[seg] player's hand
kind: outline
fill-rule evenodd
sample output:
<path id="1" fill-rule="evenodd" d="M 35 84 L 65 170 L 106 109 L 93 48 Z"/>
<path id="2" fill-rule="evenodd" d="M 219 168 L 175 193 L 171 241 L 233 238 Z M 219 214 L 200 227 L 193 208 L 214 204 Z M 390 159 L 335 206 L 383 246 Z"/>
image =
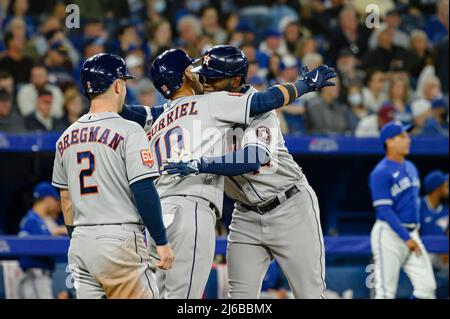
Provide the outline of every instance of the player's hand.
<path id="1" fill-rule="evenodd" d="M 410 239 L 406 241 L 406 244 L 410 252 L 415 252 L 419 257 L 422 253 L 422 251 L 419 245 L 415 240 L 411 239 Z"/>
<path id="2" fill-rule="evenodd" d="M 156 246 L 156 251 L 159 257 L 159 261 L 156 264 L 157 267 L 164 270 L 168 270 L 172 268 L 174 259 L 174 255 L 172 250 L 169 244 L 167 244 L 163 246 Z"/>
<path id="3" fill-rule="evenodd" d="M 200 160 L 196 159 L 189 160 L 184 160 L 176 161 L 168 160 L 162 167 L 163 174 L 177 175 L 179 177 L 184 177 L 197 174 L 201 172 L 201 164 Z"/>
<path id="4" fill-rule="evenodd" d="M 310 71 L 305 65 L 302 69 L 303 81 L 307 83 L 310 92 L 317 91 L 322 88 L 328 86 L 335 86 L 335 83 L 329 81 L 337 76 L 336 71 L 332 68 L 326 65 L 322 65 Z"/>

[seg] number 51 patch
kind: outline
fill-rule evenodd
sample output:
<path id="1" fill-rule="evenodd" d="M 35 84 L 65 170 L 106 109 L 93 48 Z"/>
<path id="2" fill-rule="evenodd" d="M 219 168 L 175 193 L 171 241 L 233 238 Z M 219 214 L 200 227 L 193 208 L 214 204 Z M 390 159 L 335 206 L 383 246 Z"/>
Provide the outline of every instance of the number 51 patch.
<path id="1" fill-rule="evenodd" d="M 147 166 L 152 167 L 154 163 L 151 152 L 150 150 L 141 150 L 140 154 L 141 154 L 142 163 Z"/>

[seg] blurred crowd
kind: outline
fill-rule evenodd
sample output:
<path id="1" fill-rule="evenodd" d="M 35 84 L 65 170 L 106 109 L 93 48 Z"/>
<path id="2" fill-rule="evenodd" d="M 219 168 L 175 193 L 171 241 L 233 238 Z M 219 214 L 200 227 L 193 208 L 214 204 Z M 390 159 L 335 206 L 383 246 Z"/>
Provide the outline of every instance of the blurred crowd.
<path id="1" fill-rule="evenodd" d="M 79 77 L 80 68 L 85 59 L 100 52 L 115 53 L 123 57 L 135 79 L 128 81 L 127 104 L 157 105 L 165 102 L 148 79 L 148 68 L 154 58 L 166 49 L 178 47 L 183 49 L 192 57 L 198 57 L 210 47 L 217 44 L 231 44 L 243 49 L 250 62 L 247 83 L 259 89 L 282 82 L 293 81 L 299 77 L 303 66 L 311 69 L 323 63 L 334 66 L 339 74 L 336 86 L 306 95 L 278 112 L 283 132 L 292 135 L 319 134 L 340 134 L 360 136 L 378 136 L 381 125 L 393 119 L 416 125 L 413 134 L 423 136 L 448 136 L 448 55 L 449 0 L 443 0 L 233 0 L 229 1 L 209 0 L 70 0 L 80 8 L 80 28 L 67 28 L 66 0 L 29 1 L 25 0 L 0 0 L 0 132 L 62 131 L 88 110 L 88 102 L 81 92 Z M 380 21 L 365 10 L 370 3 L 377 3 Z"/>

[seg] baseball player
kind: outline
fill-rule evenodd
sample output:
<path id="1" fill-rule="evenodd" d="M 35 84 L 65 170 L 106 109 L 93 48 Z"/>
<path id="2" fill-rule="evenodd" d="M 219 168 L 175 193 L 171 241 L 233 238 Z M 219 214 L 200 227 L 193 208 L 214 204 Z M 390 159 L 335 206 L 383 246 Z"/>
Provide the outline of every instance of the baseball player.
<path id="1" fill-rule="evenodd" d="M 141 127 L 135 123 L 123 119 L 117 113 L 122 107 L 126 93 L 126 80 L 131 77 L 122 58 L 111 54 L 98 54 L 86 60 L 81 71 L 81 80 L 85 94 L 90 100 L 90 112 L 82 117 L 68 128 L 57 141 L 53 173 L 53 185 L 61 189 L 61 202 L 66 225 L 74 226 L 68 256 L 69 264 L 75 283 L 77 298 L 158 298 L 158 291 L 155 277 L 155 265 L 151 262 L 147 248 L 144 242 L 144 224 L 152 235 L 160 261 L 156 266 L 163 269 L 170 269 L 173 259 L 162 218 L 159 196 L 154 186 L 153 179 L 158 174 L 151 168 L 155 167 L 145 133 Z"/>
<path id="2" fill-rule="evenodd" d="M 152 65 L 151 76 L 155 86 L 165 97 L 171 100 L 165 107 L 164 112 L 155 120 L 148 134 L 154 157 L 160 167 L 169 159 L 183 159 L 178 154 L 181 150 L 193 157 L 219 157 L 209 167 L 204 163 L 200 174 L 176 180 L 171 176 L 162 174 L 156 186 L 160 195 L 169 240 L 177 257 L 174 268 L 158 277 L 159 285 L 165 298 L 201 298 L 210 271 L 213 258 L 215 241 L 214 228 L 216 217 L 221 215 L 223 196 L 223 177 L 212 173 L 221 167 L 226 170 L 229 166 L 225 157 L 227 135 L 236 124 L 248 127 L 250 118 L 288 104 L 294 99 L 314 89 L 313 85 L 304 80 L 272 87 L 263 92 L 255 92 L 245 95 L 227 92 L 216 92 L 205 95 L 193 95 L 199 88 L 198 76 L 192 72 L 192 60 L 183 52 L 179 49 L 166 51 L 156 58 Z M 266 158 L 264 151 L 263 156 L 249 160 L 248 152 L 243 151 L 242 155 L 250 166 L 242 165 L 233 167 L 227 174 L 236 175 L 255 170 Z M 328 81 L 335 76 L 334 70 L 322 65 L 311 73 L 317 85 L 325 86 L 334 84 Z"/>
<path id="3" fill-rule="evenodd" d="M 54 299 L 52 284 L 52 273 L 54 269 L 55 262 L 53 258 L 44 256 L 24 256 L 19 258 L 19 264 L 24 274 L 20 281 L 18 289 L 18 296 L 22 299 Z M 33 194 L 34 201 L 33 206 L 24 217 L 21 222 L 19 236 L 23 237 L 31 235 L 36 235 L 51 236 L 51 233 L 47 227 L 45 221 L 46 218 L 59 212 L 61 208 L 59 202 L 60 198 L 56 189 L 47 182 L 41 182 L 34 187 Z"/>
<path id="4" fill-rule="evenodd" d="M 169 173 L 180 174 L 201 173 L 208 164 L 210 172 L 226 176 L 225 181 L 225 193 L 236 202 L 228 239 L 227 262 L 231 298 L 259 298 L 264 277 L 272 259 L 276 260 L 285 274 L 296 298 L 322 298 L 325 287 L 324 275 L 325 269 L 325 258 L 319 208 L 317 198 L 301 169 L 289 153 L 285 146 L 278 119 L 274 111 L 254 116 L 249 124 L 232 137 L 237 141 L 234 146 L 236 150 L 251 152 L 249 157 L 258 158 L 256 146 L 263 149 L 269 158 L 263 165 L 246 170 L 243 161 L 227 161 L 228 167 L 224 169 L 215 165 L 217 159 L 204 157 L 188 162 L 172 163 L 166 166 Z M 248 60 L 242 51 L 232 46 L 220 45 L 208 50 L 203 57 L 202 65 L 193 70 L 201 75 L 205 92 L 226 91 L 249 96 L 257 90 L 245 84 L 248 67 Z M 245 158 L 245 156 L 233 155 L 228 158 Z M 236 168 L 241 168 L 240 174 L 230 174 L 236 172 Z M 304 80 L 309 81 L 308 72 Z M 321 88 L 320 83 L 313 90 Z"/>
<path id="5" fill-rule="evenodd" d="M 413 163 L 404 158 L 409 154 L 410 142 L 408 132 L 412 129 L 412 125 L 404 126 L 399 122 L 390 122 L 381 129 L 381 139 L 386 151 L 386 156 L 376 166 L 370 174 L 369 186 L 372 194 L 373 205 L 376 211 L 376 221 L 371 233 L 371 247 L 375 265 L 375 299 L 395 299 L 400 269 L 403 269 L 413 284 L 413 294 L 412 298 L 427 299 L 435 298 L 436 284 L 430 259 L 426 250 L 420 239 L 418 231 L 420 225 L 419 214 L 420 196 L 419 198 L 420 182 L 417 169 Z"/>
<path id="6" fill-rule="evenodd" d="M 420 211 L 421 226 L 420 231 L 421 235 L 444 235 L 448 234 L 449 216 L 448 206 L 443 204 L 449 197 L 448 173 L 446 176 L 442 171 L 436 170 L 429 173 L 425 178 L 423 182 L 425 195 L 421 200 Z"/>

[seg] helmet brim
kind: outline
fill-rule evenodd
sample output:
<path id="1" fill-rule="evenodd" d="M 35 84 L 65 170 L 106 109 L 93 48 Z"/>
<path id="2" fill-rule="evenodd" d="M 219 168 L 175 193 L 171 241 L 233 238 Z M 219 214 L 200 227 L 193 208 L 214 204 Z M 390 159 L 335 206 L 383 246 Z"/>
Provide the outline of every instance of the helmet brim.
<path id="1" fill-rule="evenodd" d="M 204 66 L 202 65 L 195 67 L 191 70 L 191 72 L 199 74 L 207 78 L 224 78 L 231 77 L 222 73 L 217 72 L 217 71 L 202 67 Z"/>

